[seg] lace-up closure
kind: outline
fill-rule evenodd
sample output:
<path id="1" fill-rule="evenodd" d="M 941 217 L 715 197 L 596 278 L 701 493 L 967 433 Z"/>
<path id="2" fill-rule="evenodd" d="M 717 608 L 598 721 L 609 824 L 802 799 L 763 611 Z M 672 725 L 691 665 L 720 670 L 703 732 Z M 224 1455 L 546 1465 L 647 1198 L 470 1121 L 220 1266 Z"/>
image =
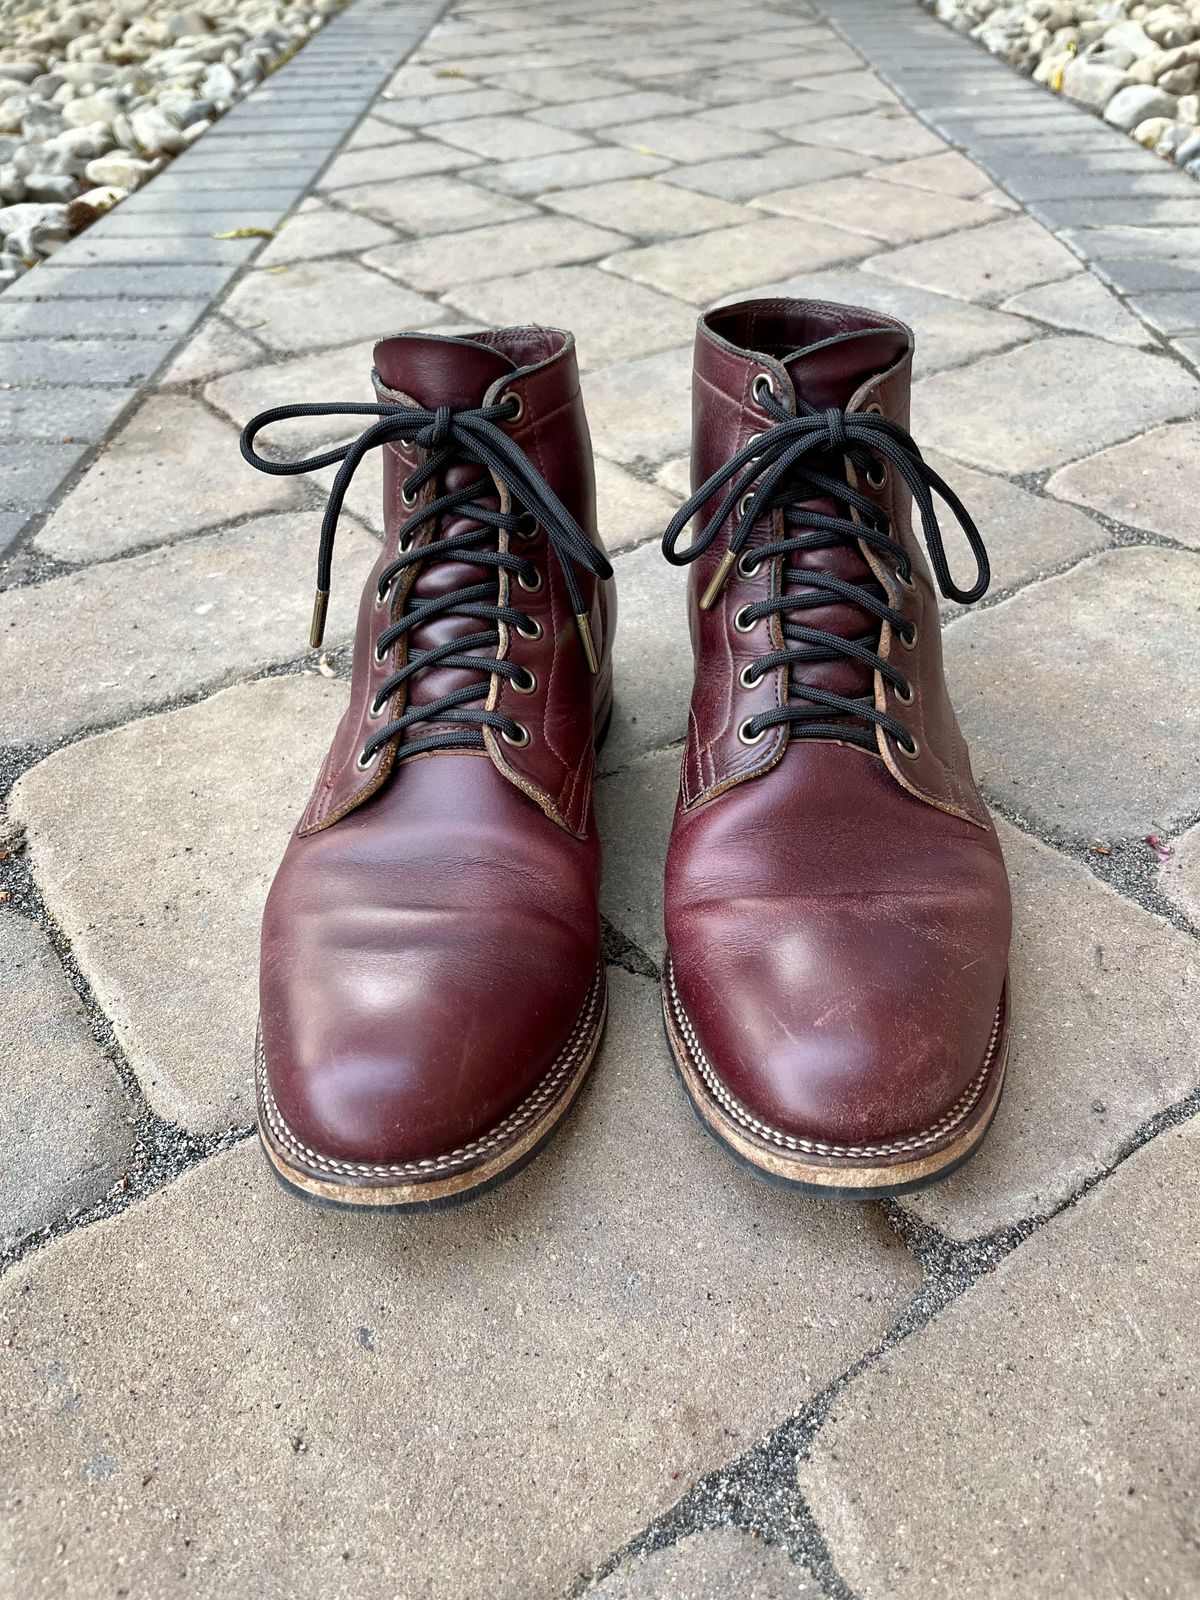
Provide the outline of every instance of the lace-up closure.
<path id="1" fill-rule="evenodd" d="M 805 681 L 799 670 L 813 664 L 848 660 L 881 675 L 901 704 L 912 704 L 913 690 L 898 662 L 880 654 L 884 624 L 908 650 L 917 645 L 917 628 L 903 613 L 904 591 L 914 588 L 911 563 L 881 507 L 848 480 L 846 461 L 853 465 L 856 477 L 879 490 L 890 467 L 903 480 L 920 512 L 926 546 L 941 594 L 966 605 L 980 599 L 991 581 L 987 555 L 977 528 L 956 495 L 924 460 L 908 433 L 876 410 L 845 412 L 834 406 L 821 411 L 798 398 L 796 416 L 779 403 L 769 376 L 760 372 L 753 385 L 754 398 L 776 425 L 755 437 L 709 478 L 677 512 L 664 534 L 663 553 L 673 565 L 688 565 L 708 551 L 729 519 L 735 523 L 727 549 L 699 603 L 710 610 L 735 567 L 742 579 L 752 579 L 762 564 L 814 550 L 866 546 L 893 572 L 894 591 L 874 578 L 851 582 L 823 570 L 785 565 L 778 594 L 737 608 L 733 628 L 747 634 L 761 619 L 778 615 L 785 645 L 759 656 L 741 672 L 741 686 L 752 689 L 768 671 L 788 668 L 788 703 L 746 719 L 738 729 L 742 744 L 756 744 L 772 726 L 787 724 L 795 737 L 845 741 L 874 751 L 877 727 L 890 734 L 904 754 L 914 758 L 920 751 L 907 727 L 867 696 L 849 697 Z M 934 491 L 950 507 L 977 561 L 977 579 L 966 591 L 953 583 L 933 502 Z M 854 638 L 802 623 L 803 612 L 834 604 L 852 605 L 872 620 L 867 630 Z M 709 501 L 724 489 L 718 509 L 685 550 L 678 549 L 683 532 Z M 780 510 L 787 536 L 748 545 L 755 526 Z M 805 503 L 824 498 L 846 508 L 847 516 L 829 515 Z"/>
<path id="2" fill-rule="evenodd" d="M 375 661 L 380 667 L 400 641 L 406 642 L 403 662 L 376 691 L 369 708 L 372 717 L 382 717 L 394 697 L 419 674 L 439 667 L 478 672 L 478 680 L 421 704 L 410 704 L 368 738 L 358 758 L 359 768 L 368 768 L 383 748 L 395 740 L 397 761 L 432 750 L 485 748 L 483 729 L 489 728 L 514 747 L 528 743 L 528 730 L 513 718 L 477 703 L 488 698 L 492 676 L 501 676 L 520 693 L 533 693 L 537 681 L 527 669 L 499 655 L 502 624 L 528 639 L 540 638 L 541 625 L 517 605 L 499 603 L 501 573 L 531 594 L 542 588 L 542 572 L 527 555 L 499 548 L 499 534 L 529 540 L 542 528 L 561 568 L 589 670 L 597 672 L 596 652 L 575 568 L 606 580 L 613 568 L 516 443 L 498 425 L 520 419 L 521 399 L 513 393 L 494 405 L 458 409 L 442 406 L 435 410 L 391 404 L 290 405 L 266 411 L 251 419 L 241 438 L 242 454 L 249 464 L 270 475 L 298 475 L 340 463 L 322 521 L 311 640 L 314 649 L 322 642 L 338 520 L 352 476 L 368 451 L 398 442 L 419 446 L 424 457 L 400 485 L 407 518 L 397 556 L 380 572 L 375 603 L 385 607 L 408 569 L 451 561 L 483 569 L 484 580 L 429 599 L 409 599 L 375 640 Z M 354 442 L 299 461 L 275 461 L 256 454 L 253 441 L 264 428 L 295 417 L 366 416 L 378 418 Z M 487 626 L 426 651 L 406 644 L 415 629 L 442 616 L 471 618 Z M 462 463 L 484 467 L 481 477 L 418 504 L 423 488 L 444 482 L 449 467 Z M 497 482 L 507 489 L 512 508 L 504 512 L 484 503 L 495 496 Z M 410 741 L 408 731 L 420 723 L 455 725 Z M 438 527 L 450 517 L 468 519 L 467 526 L 450 535 L 438 535 Z M 432 539 L 417 547 L 416 536 L 429 526 Z"/>

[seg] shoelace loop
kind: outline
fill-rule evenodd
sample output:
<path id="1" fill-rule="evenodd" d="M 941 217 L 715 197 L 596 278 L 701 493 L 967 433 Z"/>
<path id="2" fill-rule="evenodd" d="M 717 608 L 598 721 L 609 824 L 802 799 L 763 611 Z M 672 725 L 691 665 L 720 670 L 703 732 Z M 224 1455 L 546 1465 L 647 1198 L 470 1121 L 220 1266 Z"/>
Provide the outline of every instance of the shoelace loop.
<path id="1" fill-rule="evenodd" d="M 603 581 L 613 575 L 610 563 L 522 450 L 498 424 L 519 415 L 520 402 L 513 394 L 494 404 L 477 407 L 428 409 L 391 403 L 294 404 L 269 409 L 253 417 L 241 434 L 241 454 L 250 465 L 271 476 L 299 475 L 339 464 L 322 519 L 310 643 L 316 649 L 323 639 L 338 521 L 352 477 L 368 451 L 398 442 L 419 446 L 425 456 L 402 484 L 408 506 L 429 481 L 437 482 L 453 462 L 484 467 L 483 477 L 434 497 L 408 517 L 398 556 L 380 574 L 378 599 L 382 602 L 400 574 L 410 566 L 448 559 L 518 576 L 530 590 L 540 586 L 540 573 L 524 555 L 478 546 L 499 529 L 514 535 L 540 525 L 561 569 L 589 670 L 594 674 L 600 669 L 577 573 L 580 569 Z M 467 652 L 500 646 L 499 632 L 489 629 L 425 651 L 410 650 L 406 663 L 380 688 L 371 705 L 373 716 L 417 672 L 440 666 L 480 672 L 484 680 L 409 709 L 368 740 L 358 764 L 365 767 L 383 747 L 418 721 L 471 724 L 471 730 L 458 735 L 439 734 L 397 747 L 401 758 L 437 748 L 483 747 L 482 727 L 492 727 L 514 745 L 527 742 L 519 723 L 473 703 L 487 697 L 489 676 L 497 673 L 515 683 L 528 676 L 510 661 Z M 420 624 L 445 615 L 465 616 L 518 629 L 533 638 L 535 624 L 518 607 L 496 605 L 495 584 L 486 581 L 413 605 L 378 636 L 375 658 Z M 356 440 L 300 460 L 271 460 L 253 448 L 260 431 L 281 421 L 332 416 L 376 418 Z M 468 517 L 470 526 L 449 537 L 436 537 L 415 550 L 412 537 L 420 526 L 439 523 L 450 514 Z M 513 509 L 503 513 L 479 502 L 495 494 L 495 481 L 507 489 Z"/>
<path id="2" fill-rule="evenodd" d="M 804 528 L 802 536 L 766 541 L 753 547 L 755 563 L 816 548 L 864 544 L 893 564 L 899 584 L 911 582 L 911 564 L 878 505 L 846 480 L 841 462 L 847 459 L 871 482 L 878 461 L 892 467 L 907 487 L 919 512 L 924 540 L 939 589 L 946 598 L 968 605 L 982 597 L 990 583 L 990 566 L 983 540 L 961 501 L 923 457 L 907 431 L 875 410 L 845 412 L 835 407 L 819 410 L 798 398 L 796 415 L 783 408 L 765 382 L 756 386 L 756 398 L 775 423 L 736 452 L 678 509 L 663 537 L 663 553 L 671 564 L 688 565 L 706 553 L 732 516 L 736 521 L 725 552 L 700 600 L 701 609 L 711 609 L 761 518 L 783 509 L 786 529 Z M 905 704 L 913 692 L 902 672 L 878 653 L 879 632 L 852 639 L 794 622 L 788 614 L 840 602 L 856 605 L 880 624 L 887 622 L 909 648 L 916 642 L 916 630 L 875 580 L 850 583 L 817 569 L 786 569 L 784 582 L 802 589 L 741 607 L 734 622 L 743 632 L 764 616 L 779 615 L 787 645 L 756 659 L 742 676 L 746 688 L 777 666 L 788 666 L 790 690 L 807 704 L 786 705 L 747 720 L 740 733 L 745 743 L 756 743 L 770 726 L 787 723 L 808 737 L 846 739 L 873 750 L 876 725 L 891 733 L 910 756 L 919 752 L 905 726 L 866 699 L 838 695 L 795 678 L 792 668 L 821 661 L 850 660 L 881 673 Z M 934 493 L 952 510 L 976 561 L 976 582 L 964 590 L 952 578 L 934 505 Z M 683 551 L 678 545 L 689 524 L 724 489 L 716 510 Z M 856 514 L 859 520 L 804 509 L 802 502 L 829 498 Z M 817 710 L 864 720 L 868 730 L 811 720 Z"/>

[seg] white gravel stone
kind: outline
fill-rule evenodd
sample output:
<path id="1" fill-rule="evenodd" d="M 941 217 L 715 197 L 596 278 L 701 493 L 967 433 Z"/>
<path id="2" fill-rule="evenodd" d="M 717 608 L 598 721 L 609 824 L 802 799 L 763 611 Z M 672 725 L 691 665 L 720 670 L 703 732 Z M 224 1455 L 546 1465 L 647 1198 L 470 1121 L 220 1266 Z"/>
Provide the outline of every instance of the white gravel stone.
<path id="1" fill-rule="evenodd" d="M 1150 118 L 1171 117 L 1177 104 L 1176 97 L 1158 89 L 1140 85 L 1131 85 L 1115 94 L 1105 109 L 1105 120 L 1124 131 L 1130 132 Z"/>
<path id="2" fill-rule="evenodd" d="M 1071 99 L 1093 110 L 1102 111 L 1112 96 L 1130 83 L 1126 70 L 1085 59 L 1073 59 L 1063 73 L 1062 92 Z"/>
<path id="3" fill-rule="evenodd" d="M 0 0 L 0 289 L 158 171 L 342 7 L 343 0 L 164 0 L 146 9 L 136 1 Z M 49 214 L 31 234 L 29 217 L 8 217 L 14 205 L 39 203 Z M 106 191 L 106 203 L 97 206 L 86 193 L 98 187 Z M 67 213 L 71 202 L 85 198 L 90 202 Z"/>
<path id="4" fill-rule="evenodd" d="M 1048 89 L 1096 113 L 1161 156 L 1195 172 L 1193 134 L 1200 117 L 1200 0 L 1180 0 L 1157 6 L 1138 0 L 922 0 L 940 19 L 973 38 Z"/>

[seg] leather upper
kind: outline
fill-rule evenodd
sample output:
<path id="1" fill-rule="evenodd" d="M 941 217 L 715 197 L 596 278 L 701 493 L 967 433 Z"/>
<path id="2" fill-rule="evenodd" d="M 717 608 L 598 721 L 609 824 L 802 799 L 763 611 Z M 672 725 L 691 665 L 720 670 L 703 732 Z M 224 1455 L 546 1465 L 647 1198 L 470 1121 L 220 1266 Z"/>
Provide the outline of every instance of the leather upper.
<path id="1" fill-rule="evenodd" d="M 692 567 L 688 585 L 695 679 L 666 879 L 666 929 L 674 983 L 712 1069 L 757 1117 L 783 1132 L 853 1146 L 887 1140 L 931 1126 L 980 1070 L 1004 989 L 1010 928 L 1009 890 L 998 842 L 975 783 L 944 683 L 934 584 L 910 523 L 908 490 L 890 474 L 878 490 L 858 484 L 888 508 L 892 534 L 911 560 L 915 590 L 905 588 L 864 543 L 763 560 L 756 574 L 735 566 L 711 610 L 699 604 L 727 544 L 721 538 Z M 850 410 L 874 405 L 907 428 L 912 336 L 904 326 L 874 312 L 810 302 L 760 300 L 703 317 L 697 334 L 693 399 L 693 482 L 697 489 L 752 436 L 774 425 L 755 397 L 755 379 L 765 375 L 787 410 L 798 391 L 810 405 Z M 911 760 L 882 729 L 874 752 L 779 725 L 748 746 L 737 735 L 748 719 L 788 698 L 786 666 L 747 688 L 738 680 L 741 670 L 783 642 L 775 616 L 739 633 L 733 620 L 747 603 L 778 594 L 788 565 L 820 568 L 852 583 L 875 575 L 918 634 L 910 651 L 884 622 L 879 655 L 900 650 L 914 703 L 898 704 L 880 674 L 851 661 L 821 661 L 802 668 L 806 681 L 847 696 L 869 695 L 912 730 L 921 753 Z M 854 637 L 870 623 L 855 607 L 832 601 L 805 611 L 805 624 Z M 781 512 L 755 530 L 749 547 L 784 536 Z M 846 513 L 819 498 L 804 509 Z"/>
<path id="2" fill-rule="evenodd" d="M 263 1052 L 271 1093 L 292 1135 L 323 1157 L 347 1162 L 405 1163 L 452 1151 L 489 1132 L 533 1091 L 555 1062 L 585 1005 L 600 962 L 599 849 L 592 806 L 593 745 L 609 711 L 615 602 L 611 585 L 580 575 L 599 659 L 599 674 L 589 672 L 558 567 L 540 530 L 519 547 L 541 576 L 540 588 L 518 589 L 513 603 L 541 625 L 536 640 L 501 625 L 500 657 L 518 661 L 537 679 L 533 693 L 521 693 L 493 673 L 489 698 L 530 731 L 529 744 L 516 748 L 486 733 L 486 750 L 433 750 L 396 762 L 392 746 L 363 773 L 355 759 L 377 726 L 370 703 L 407 648 L 403 639 L 382 664 L 375 660 L 375 642 L 406 600 L 481 582 L 482 569 L 456 560 L 408 567 L 383 606 L 376 600 L 379 575 L 396 554 L 414 506 L 405 504 L 402 482 L 416 464 L 418 451 L 401 443 L 385 447 L 384 545 L 364 589 L 355 639 L 350 702 L 269 893 L 262 929 L 260 993 Z M 589 535 L 595 538 L 594 480 L 572 339 L 554 329 L 522 328 L 455 338 L 405 334 L 375 347 L 378 394 L 427 407 L 476 407 L 515 392 L 523 411 L 508 429 Z M 427 703 L 475 674 L 438 665 L 409 680 L 413 703 Z M 420 650 L 479 629 L 470 618 L 441 617 L 411 631 Z M 480 467 L 454 465 L 447 486 L 479 478 Z M 426 523 L 414 548 L 430 544 L 438 531 Z M 508 510 L 498 481 L 490 504 Z M 390 716 L 406 704 L 404 690 L 393 698 Z"/>
<path id="3" fill-rule="evenodd" d="M 717 467 L 773 421 L 754 396 L 755 379 L 768 378 L 777 398 L 794 413 L 797 387 L 811 405 L 856 411 L 875 407 L 907 429 L 913 336 L 903 324 L 879 314 L 844 307 L 793 301 L 760 301 L 711 313 L 698 325 L 693 393 L 693 486 L 698 489 Z M 921 798 L 987 827 L 986 809 L 978 796 L 943 678 L 937 599 L 923 550 L 912 528 L 908 491 L 890 472 L 881 489 L 850 479 L 888 512 L 893 536 L 910 557 L 915 591 L 906 591 L 868 548 L 808 551 L 793 558 L 795 567 L 816 566 L 852 582 L 874 572 L 918 629 L 920 649 L 909 652 L 885 623 L 879 654 L 901 653 L 903 671 L 917 691 L 913 706 L 897 707 L 881 677 L 873 686 L 878 707 L 896 710 L 917 737 L 917 760 L 901 757 L 887 733 L 878 732 L 879 752 L 897 782 Z M 787 696 L 787 667 L 766 673 L 752 691 L 736 684 L 740 670 L 783 642 L 778 618 L 765 618 L 744 634 L 733 628 L 733 618 L 745 605 L 780 592 L 782 562 L 764 563 L 753 577 L 734 570 L 715 606 L 705 612 L 698 605 L 724 550 L 716 545 L 693 566 L 688 611 L 694 648 L 706 669 L 696 677 L 683 773 L 684 797 L 689 807 L 769 767 L 781 757 L 790 735 L 779 726 L 750 748 L 738 741 L 737 730 L 750 715 L 784 703 Z M 871 687 L 860 666 L 842 661 L 807 668 L 808 681 L 839 693 L 856 695 Z M 839 630 L 863 622 L 854 607 L 832 604 L 805 612 L 809 626 Z M 879 333 L 847 344 L 822 342 L 866 327 Z M 782 513 L 775 513 L 775 532 L 764 525 L 750 545 L 782 535 Z M 830 500 L 813 500 L 812 510 L 832 513 L 837 509 Z M 734 345 L 726 332 L 739 332 L 751 348 Z M 786 352 L 804 351 L 786 362 Z"/>
<path id="4" fill-rule="evenodd" d="M 521 398 L 523 414 L 507 429 L 584 528 L 595 534 L 594 470 L 572 335 L 549 329 L 527 328 L 448 338 L 412 333 L 376 345 L 374 385 L 380 398 L 424 406 L 493 404 L 511 393 Z M 584 578 L 591 628 L 603 669 L 596 683 L 591 680 L 558 564 L 545 558 L 545 535 L 540 530 L 518 548 L 540 568 L 544 587 L 532 594 L 501 575 L 500 604 L 510 597 L 541 626 L 541 638 L 528 639 L 503 626 L 500 655 L 526 667 L 538 679 L 539 693 L 527 697 L 496 676 L 487 705 L 505 711 L 536 735 L 521 749 L 505 743 L 489 731 L 484 735 L 493 764 L 562 826 L 579 835 L 586 825 L 593 765 L 592 734 L 578 707 L 596 694 L 606 705 L 611 693 L 610 639 L 615 622 L 615 585 Z M 350 702 L 300 825 L 304 832 L 327 826 L 386 784 L 395 758 L 391 748 L 364 774 L 354 763 L 377 724 L 370 714 L 375 694 L 404 658 L 403 642 L 378 660 L 375 641 L 409 599 L 428 598 L 479 580 L 479 571 L 465 563 L 439 562 L 435 567 L 410 569 L 381 606 L 377 601 L 378 576 L 396 555 L 408 521 L 438 490 L 431 482 L 409 507 L 404 502 L 402 482 L 420 460 L 417 448 L 399 443 L 384 448 L 384 544 L 359 605 Z M 396 715 L 412 700 L 427 703 L 467 680 L 468 673 L 440 667 L 420 675 L 390 703 Z M 469 618 L 441 616 L 412 632 L 414 648 L 431 648 L 477 627 Z M 415 549 L 462 527 L 463 518 L 447 518 L 442 531 L 425 524 L 414 540 Z M 446 487 L 453 488 L 479 474 L 478 467 L 452 468 Z M 487 503 L 508 510 L 507 497 L 499 483 Z"/>

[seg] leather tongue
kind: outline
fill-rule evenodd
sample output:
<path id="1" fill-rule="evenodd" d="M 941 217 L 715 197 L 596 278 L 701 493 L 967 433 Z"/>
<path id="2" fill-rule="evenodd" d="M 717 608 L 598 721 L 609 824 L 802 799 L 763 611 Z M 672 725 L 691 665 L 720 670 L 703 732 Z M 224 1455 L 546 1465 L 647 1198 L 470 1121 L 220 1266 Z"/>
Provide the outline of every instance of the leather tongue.
<path id="1" fill-rule="evenodd" d="M 374 349 L 375 366 L 383 386 L 406 395 L 429 410 L 443 404 L 462 409 L 480 405 L 487 390 L 498 380 L 518 369 L 507 355 L 476 338 L 459 338 L 426 334 L 404 334 L 379 342 Z"/>
<path id="2" fill-rule="evenodd" d="M 783 359 L 783 364 L 792 380 L 797 396 L 818 409 L 832 407 L 845 409 L 856 392 L 867 380 L 890 369 L 903 357 L 908 347 L 907 337 L 901 331 L 880 327 L 839 334 L 797 350 Z"/>
<path id="3" fill-rule="evenodd" d="M 793 352 L 783 360 L 799 399 L 820 410 L 833 406 L 843 411 L 864 382 L 894 366 L 908 348 L 906 336 L 899 331 L 882 328 L 837 335 Z M 871 669 L 843 657 L 793 668 L 793 678 L 850 698 L 869 698 L 874 685 Z M 789 564 L 795 569 L 820 571 L 852 584 L 874 584 L 874 576 L 859 550 L 852 545 L 838 544 L 797 554 Z M 792 613 L 789 620 L 846 638 L 858 639 L 879 632 L 869 615 L 854 605 L 835 601 Z M 795 703 L 805 719 L 826 723 L 847 720 L 798 696 Z M 823 498 L 807 502 L 810 510 L 829 516 L 845 517 L 842 504 Z M 804 583 L 786 583 L 785 592 L 806 592 Z"/>
<path id="4" fill-rule="evenodd" d="M 459 410 L 479 406 L 492 384 L 517 370 L 516 362 L 486 341 L 486 337 L 450 337 L 433 334 L 403 334 L 378 343 L 374 351 L 376 370 L 383 385 L 432 410 L 444 404 Z M 464 559 L 438 561 L 418 567 L 409 598 L 416 605 L 477 583 L 486 576 L 485 570 Z M 441 666 L 415 674 L 408 688 L 408 703 L 412 706 L 428 704 L 442 696 L 481 684 L 481 673 L 460 667 Z M 472 617 L 437 615 L 411 630 L 407 638 L 412 651 L 430 650 L 487 628 Z M 480 481 L 484 486 L 478 503 L 498 509 L 499 501 L 481 467 L 455 459 L 443 473 L 440 489 L 451 490 Z M 444 517 L 432 537 L 448 538 L 471 527 L 474 520 L 465 512 Z M 461 730 L 460 725 L 424 721 L 414 726 L 410 737 L 417 740 L 434 733 Z"/>

